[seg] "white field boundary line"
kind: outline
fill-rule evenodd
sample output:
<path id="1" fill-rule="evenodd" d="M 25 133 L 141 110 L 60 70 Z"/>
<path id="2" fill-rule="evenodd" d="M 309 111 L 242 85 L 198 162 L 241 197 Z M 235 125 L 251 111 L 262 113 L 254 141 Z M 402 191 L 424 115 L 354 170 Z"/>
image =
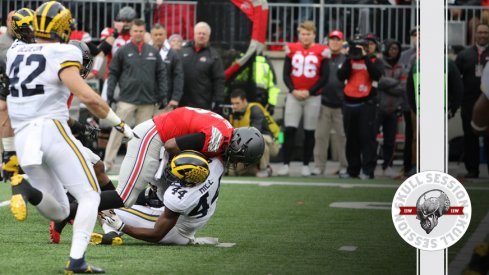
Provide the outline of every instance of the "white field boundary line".
<path id="1" fill-rule="evenodd" d="M 297 182 L 297 179 L 288 181 L 274 181 L 252 180 L 237 180 L 223 179 L 221 183 L 226 184 L 247 185 L 270 186 L 276 185 L 279 186 L 296 186 L 319 187 L 326 187 L 349 188 L 386 188 L 397 189 L 399 186 L 399 184 L 378 184 L 366 182 L 364 183 L 336 183 L 314 182 Z M 464 187 L 468 190 L 489 191 L 489 187 L 471 186 Z M 110 180 L 118 180 L 118 176 L 114 175 L 109 175 Z M 7 205 L 9 205 L 9 201 L 0 202 L 0 207 Z"/>

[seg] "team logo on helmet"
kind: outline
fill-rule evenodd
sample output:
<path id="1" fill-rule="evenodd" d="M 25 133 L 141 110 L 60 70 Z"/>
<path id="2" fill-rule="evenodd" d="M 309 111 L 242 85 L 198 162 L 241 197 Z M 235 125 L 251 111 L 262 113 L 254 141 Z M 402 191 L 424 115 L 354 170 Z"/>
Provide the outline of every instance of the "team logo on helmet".
<path id="1" fill-rule="evenodd" d="M 30 9 L 26 8 L 22 8 L 14 13 L 12 17 L 12 22 L 11 26 L 14 36 L 18 39 L 24 42 L 29 43 L 33 43 L 34 39 L 33 26 L 32 27 L 34 16 L 34 11 Z"/>
<path id="2" fill-rule="evenodd" d="M 472 209 L 469 196 L 462 184 L 450 175 L 436 171 L 427 171 L 416 174 L 404 181 L 398 189 L 395 195 L 392 206 L 392 218 L 397 231 L 402 238 L 408 243 L 414 247 L 423 250 L 438 250 L 447 248 L 456 243 L 464 234 L 468 228 L 470 222 Z"/>
<path id="3" fill-rule="evenodd" d="M 71 12 L 67 9 L 61 4 L 55 1 L 51 1 L 43 4 L 37 9 L 35 13 L 33 22 L 34 28 L 34 32 L 35 36 L 39 38 L 60 40 L 60 42 L 67 43 L 69 39 L 73 25 L 72 17 Z"/>
<path id="4" fill-rule="evenodd" d="M 171 160 L 170 167 L 170 173 L 183 184 L 187 186 L 193 186 L 205 182 L 205 181 L 209 175 L 209 169 L 208 162 L 205 156 L 199 152 L 193 151 L 187 150 L 189 151 L 183 151 L 177 155 Z"/>

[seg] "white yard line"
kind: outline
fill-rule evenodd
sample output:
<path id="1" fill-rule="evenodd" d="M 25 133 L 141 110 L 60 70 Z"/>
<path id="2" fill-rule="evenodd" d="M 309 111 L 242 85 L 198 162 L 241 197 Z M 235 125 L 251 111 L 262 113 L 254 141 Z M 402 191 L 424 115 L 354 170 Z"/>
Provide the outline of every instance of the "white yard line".
<path id="1" fill-rule="evenodd" d="M 343 246 L 338 249 L 340 251 L 344 251 L 351 252 L 356 251 L 358 247 L 356 246 Z"/>
<path id="2" fill-rule="evenodd" d="M 276 181 L 265 181 L 257 179 L 258 180 L 245 180 L 223 179 L 221 183 L 226 184 L 249 185 L 256 185 L 265 187 L 270 186 L 276 185 L 281 186 L 297 186 L 320 187 L 327 187 L 350 188 L 384 188 L 395 189 L 399 187 L 399 184 L 379 184 L 367 182 L 363 183 L 339 183 L 332 182 L 328 183 L 322 182 L 300 182 L 300 179 L 295 179 Z M 469 190 L 489 191 L 489 187 L 469 186 L 464 187 Z M 110 180 L 118 180 L 118 175 L 109 175 Z M 9 201 L 0 202 L 0 207 L 4 206 L 9 205 Z"/>

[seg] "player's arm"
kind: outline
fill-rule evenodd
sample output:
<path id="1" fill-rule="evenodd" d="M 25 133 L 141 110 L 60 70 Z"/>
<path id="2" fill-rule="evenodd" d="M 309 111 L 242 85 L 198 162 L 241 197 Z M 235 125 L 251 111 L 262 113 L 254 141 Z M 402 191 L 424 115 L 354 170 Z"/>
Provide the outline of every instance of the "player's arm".
<path id="1" fill-rule="evenodd" d="M 477 134 L 485 135 L 489 135 L 489 99 L 485 94 L 481 94 L 476 102 L 474 106 L 472 117 L 471 125 L 474 130 Z"/>
<path id="2" fill-rule="evenodd" d="M 165 207 L 164 211 L 157 220 L 153 228 L 144 228 L 134 227 L 129 225 L 125 225 L 121 231 L 137 239 L 149 242 L 157 243 L 166 236 L 167 233 L 174 227 L 178 220 L 180 214 L 172 211 Z"/>
<path id="3" fill-rule="evenodd" d="M 284 62 L 283 73 L 283 79 L 285 84 L 289 91 L 290 92 L 291 92 L 295 89 L 294 88 L 291 76 L 292 70 L 292 61 L 290 57 L 288 56 L 287 55 Z"/>
<path id="4" fill-rule="evenodd" d="M 320 67 L 320 78 L 316 82 L 309 90 L 309 94 L 312 95 L 316 95 L 321 88 L 325 85 L 328 80 L 329 76 L 329 60 L 324 58 L 321 62 Z"/>
<path id="5" fill-rule="evenodd" d="M 167 140 L 164 145 L 165 149 L 171 157 L 175 155 L 184 150 L 189 150 L 200 151 L 203 149 L 205 142 L 205 133 L 192 133 Z"/>

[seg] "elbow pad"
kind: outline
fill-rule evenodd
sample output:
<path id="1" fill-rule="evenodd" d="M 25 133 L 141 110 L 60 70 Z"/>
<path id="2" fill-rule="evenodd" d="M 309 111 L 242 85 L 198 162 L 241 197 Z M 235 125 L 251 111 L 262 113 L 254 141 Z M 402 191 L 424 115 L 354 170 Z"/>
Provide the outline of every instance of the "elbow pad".
<path id="1" fill-rule="evenodd" d="M 100 51 L 104 52 L 105 55 L 108 55 L 111 51 L 112 47 L 113 46 L 109 44 L 109 43 L 104 40 L 99 44 L 98 49 L 99 47 Z"/>
<path id="2" fill-rule="evenodd" d="M 90 42 L 88 43 L 86 43 L 89 49 L 91 55 L 94 56 L 98 55 L 100 52 L 101 51 L 94 43 Z"/>

